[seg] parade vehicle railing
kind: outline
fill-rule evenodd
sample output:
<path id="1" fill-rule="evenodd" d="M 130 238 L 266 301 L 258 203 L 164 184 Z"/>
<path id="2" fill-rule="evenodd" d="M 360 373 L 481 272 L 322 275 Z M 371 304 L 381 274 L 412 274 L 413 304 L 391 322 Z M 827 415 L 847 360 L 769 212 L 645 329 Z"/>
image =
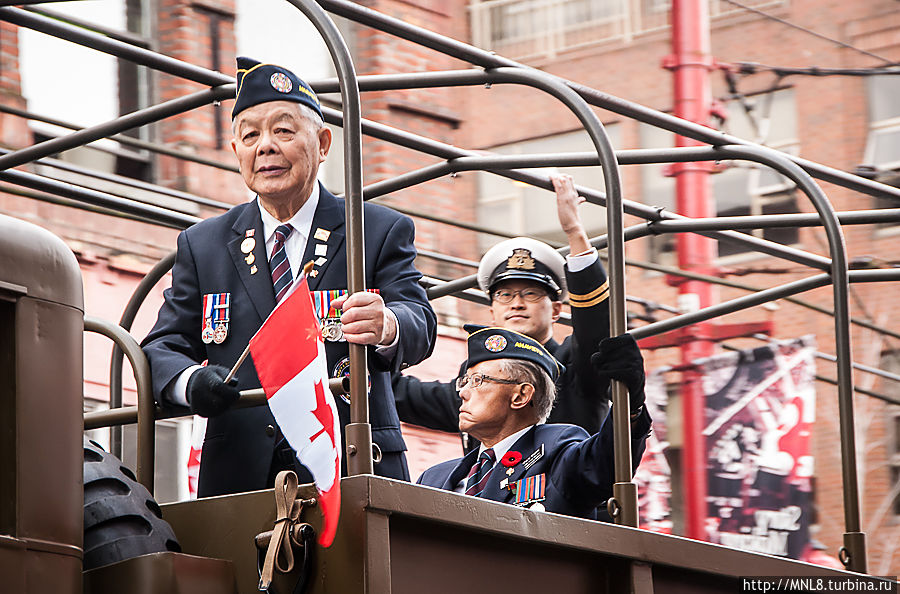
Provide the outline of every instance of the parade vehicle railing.
<path id="1" fill-rule="evenodd" d="M 870 195 L 900 197 L 898 189 L 736 138 L 562 79 L 343 0 L 287 0 L 313 22 L 328 47 L 337 72 L 336 80 L 310 81 L 317 93 L 341 92 L 341 111 L 324 107 L 325 121 L 343 127 L 349 291 L 364 291 L 362 201 L 459 171 L 484 171 L 550 190 L 550 180 L 527 169 L 551 166 L 601 166 L 605 189 L 577 188 L 589 202 L 607 207 L 607 234 L 591 241 L 608 252 L 611 335 L 626 332 L 624 240 L 654 234 L 690 232 L 739 243 L 767 255 L 807 266 L 819 274 L 630 330 L 635 339 L 648 337 L 828 285 L 832 286 L 844 501 L 844 545 L 841 556 L 848 570 L 866 573 L 865 534 L 861 531 L 855 446 L 848 283 L 900 281 L 898 270 L 849 270 L 841 225 L 900 221 L 900 208 L 836 213 L 814 178 Z M 300 581 L 316 592 L 387 592 L 459 590 L 458 566 L 472 567 L 471 576 L 485 576 L 483 585 L 476 586 L 466 577 L 470 591 L 492 591 L 497 574 L 512 588 L 649 592 L 688 587 L 710 591 L 734 591 L 740 575 L 841 575 L 815 566 L 637 529 L 637 492 L 630 473 L 629 406 L 626 389 L 614 381 L 615 485 L 610 505 L 617 526 L 538 513 L 375 477 L 366 392 L 366 350 L 350 344 L 350 384 L 331 387 L 351 393 L 351 422 L 346 428 L 348 478 L 342 480 L 343 503 L 340 530 L 334 546 L 311 553 L 312 543 L 295 535 L 309 565 L 279 579 L 292 590 Z M 360 91 L 501 84 L 527 85 L 554 97 L 579 118 L 597 152 L 544 155 L 503 156 L 466 150 L 361 118 Z M 0 7 L 0 20 L 47 33 L 211 88 L 0 156 L 0 180 L 92 210 L 181 229 L 198 222 L 194 216 L 13 169 L 79 146 L 234 96 L 233 78 L 168 57 L 115 37 L 92 32 L 29 10 Z M 619 165 L 723 160 L 755 161 L 789 178 L 809 199 L 817 214 L 692 219 L 622 198 Z M 128 331 L 142 302 L 175 260 L 171 255 L 160 261 L 138 286 L 118 325 L 86 316 L 82 329 L 103 334 L 115 341 L 110 381 L 112 410 L 84 415 L 84 429 L 138 422 L 138 479 L 153 492 L 154 420 L 186 412 L 160 409 L 152 402 L 146 358 Z M 256 550 L 268 543 L 265 528 L 276 521 L 270 490 L 165 506 L 165 513 L 189 553 L 233 562 L 239 591 L 252 591 L 258 562 Z M 326 11 L 466 61 L 481 69 L 357 77 L 348 49 Z M 91 571 L 89 591 L 104 591 L 131 579 L 131 591 L 166 591 L 149 574 L 185 572 L 200 585 L 205 571 L 228 581 L 228 570 L 203 568 L 172 554 Z M 690 148 L 614 151 L 592 105 L 709 144 Z M 362 133 L 444 160 L 437 164 L 362 187 Z M 829 258 L 740 233 L 740 229 L 822 225 L 828 240 Z M 3 495 L 19 503 L 0 513 L 0 528 L 15 541 L 18 519 L 10 514 L 24 504 L 20 478 L 23 457 L 40 460 L 40 447 L 32 454 L 20 445 L 9 449 L 15 460 L 0 477 Z M 48 280 L 24 266 L 4 270 L 0 283 L 6 303 L 26 303 L 32 284 Z M 430 299 L 452 294 L 476 300 L 474 275 L 447 282 L 427 279 Z M 138 407 L 122 407 L 122 354 L 128 357 L 137 380 Z M 14 392 L 42 372 L 36 365 L 23 365 L 11 386 Z M 12 406 L 1 419 L 9 422 L 37 419 L 31 408 Z M 44 257 L 4 241 L 4 252 L 32 263 Z M 59 301 L 84 314 L 79 288 L 70 287 Z M 40 545 L 69 558 L 78 547 L 69 534 L 65 543 Z M 318 525 L 313 492 L 302 490 L 307 522 Z M 264 401 L 261 391 L 242 394 L 240 406 L 254 406 Z M 57 349 L 69 348 L 66 359 L 72 366 L 80 353 L 69 337 Z M 644 218 L 648 223 L 624 229 L 624 212 Z M 16 320 L 16 340 L 21 340 L 17 305 L 2 314 Z M 30 240 L 32 231 L 10 226 L 10 236 Z M 19 545 L 0 548 L 0 559 L 9 562 L 3 551 L 30 549 Z M 202 585 L 195 591 L 223 591 Z"/>

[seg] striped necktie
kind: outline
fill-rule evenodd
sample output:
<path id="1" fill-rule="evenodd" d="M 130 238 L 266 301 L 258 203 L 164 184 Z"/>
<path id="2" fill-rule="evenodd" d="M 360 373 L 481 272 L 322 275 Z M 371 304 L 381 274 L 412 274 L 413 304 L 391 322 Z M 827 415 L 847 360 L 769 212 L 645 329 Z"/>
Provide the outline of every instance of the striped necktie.
<path id="1" fill-rule="evenodd" d="M 285 249 L 285 243 L 293 228 L 290 224 L 283 224 L 276 228 L 275 233 L 275 242 L 270 260 L 270 268 L 272 272 L 272 277 L 275 295 L 277 304 L 285 296 L 293 282 L 290 264 Z"/>
<path id="2" fill-rule="evenodd" d="M 490 472 L 494 465 L 495 461 L 494 451 L 491 447 L 482 452 L 470 471 L 466 479 L 465 495 L 479 496 L 484 489 Z"/>

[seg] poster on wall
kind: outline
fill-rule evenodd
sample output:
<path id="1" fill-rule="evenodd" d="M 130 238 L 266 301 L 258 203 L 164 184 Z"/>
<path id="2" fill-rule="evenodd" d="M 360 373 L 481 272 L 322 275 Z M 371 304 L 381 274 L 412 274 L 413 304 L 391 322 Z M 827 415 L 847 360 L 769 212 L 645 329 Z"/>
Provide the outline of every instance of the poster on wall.
<path id="1" fill-rule="evenodd" d="M 813 501 L 811 481 L 813 470 L 810 437 L 815 413 L 814 368 L 814 341 L 806 338 L 741 352 L 725 353 L 705 360 L 700 368 L 706 402 L 704 435 L 706 439 L 708 488 L 706 529 L 708 541 L 746 550 L 801 559 L 810 540 L 809 527 Z M 636 476 L 641 501 L 639 510 L 642 527 L 663 532 L 671 531 L 671 479 L 666 456 L 668 432 L 664 423 L 667 401 L 662 371 L 649 374 L 647 390 L 648 406 L 654 419 L 655 440 L 648 445 Z"/>

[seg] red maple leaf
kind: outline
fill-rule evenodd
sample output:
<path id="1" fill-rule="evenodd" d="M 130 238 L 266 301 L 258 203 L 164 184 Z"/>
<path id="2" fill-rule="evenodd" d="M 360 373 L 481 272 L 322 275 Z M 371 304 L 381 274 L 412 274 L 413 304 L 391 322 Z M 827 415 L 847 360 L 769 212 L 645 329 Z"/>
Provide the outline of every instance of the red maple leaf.
<path id="1" fill-rule="evenodd" d="M 323 383 L 320 381 L 315 384 L 316 408 L 312 411 L 317 420 L 323 425 L 323 429 L 315 433 L 310 440 L 312 442 L 323 432 L 327 433 L 331 441 L 333 448 L 335 444 L 334 423 L 334 418 L 332 410 L 325 398 Z"/>

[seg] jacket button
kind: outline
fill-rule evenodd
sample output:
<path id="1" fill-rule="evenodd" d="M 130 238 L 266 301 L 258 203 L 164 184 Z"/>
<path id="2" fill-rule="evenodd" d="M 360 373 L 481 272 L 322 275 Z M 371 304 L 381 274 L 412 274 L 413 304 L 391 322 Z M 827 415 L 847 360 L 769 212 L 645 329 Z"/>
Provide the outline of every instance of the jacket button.
<path id="1" fill-rule="evenodd" d="M 276 432 L 275 427 L 270 424 L 266 426 L 265 431 L 266 435 L 273 438 Z"/>

